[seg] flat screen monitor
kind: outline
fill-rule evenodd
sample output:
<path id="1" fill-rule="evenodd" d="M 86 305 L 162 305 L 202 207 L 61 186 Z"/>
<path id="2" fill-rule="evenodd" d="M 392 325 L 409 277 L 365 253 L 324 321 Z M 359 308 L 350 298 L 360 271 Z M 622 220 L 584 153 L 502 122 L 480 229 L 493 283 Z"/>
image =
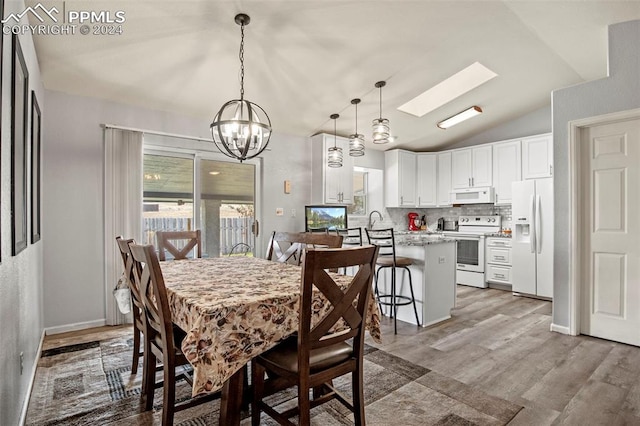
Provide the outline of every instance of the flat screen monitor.
<path id="1" fill-rule="evenodd" d="M 321 231 L 326 229 L 330 230 L 334 230 L 339 228 L 343 229 L 347 229 L 347 206 L 312 205 L 310 206 L 305 206 L 305 232 Z"/>

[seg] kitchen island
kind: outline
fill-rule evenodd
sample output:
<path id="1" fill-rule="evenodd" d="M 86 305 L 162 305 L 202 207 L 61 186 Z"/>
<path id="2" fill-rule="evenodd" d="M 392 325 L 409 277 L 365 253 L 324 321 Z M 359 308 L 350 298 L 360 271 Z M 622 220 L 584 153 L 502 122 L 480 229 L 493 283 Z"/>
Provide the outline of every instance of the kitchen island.
<path id="1" fill-rule="evenodd" d="M 413 264 L 409 266 L 421 325 L 426 327 L 451 318 L 451 309 L 455 306 L 456 290 L 456 245 L 454 239 L 444 237 L 442 234 L 418 232 L 404 233 L 398 232 L 396 238 L 396 255 L 413 259 Z M 397 286 L 397 294 L 410 296 L 408 273 L 399 267 L 396 272 Z M 398 319 L 414 324 L 416 323 L 412 305 L 398 306 Z M 380 293 L 385 294 L 390 286 L 391 280 L 389 268 L 384 268 L 380 274 L 380 280 L 378 284 Z M 383 313 L 389 315 L 390 307 L 383 307 Z"/>

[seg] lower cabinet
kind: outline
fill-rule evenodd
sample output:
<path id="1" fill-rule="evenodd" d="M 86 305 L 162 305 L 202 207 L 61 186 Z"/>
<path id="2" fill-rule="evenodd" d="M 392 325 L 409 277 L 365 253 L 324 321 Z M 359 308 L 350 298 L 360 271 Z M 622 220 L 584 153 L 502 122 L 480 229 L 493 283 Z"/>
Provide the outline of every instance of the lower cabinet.
<path id="1" fill-rule="evenodd" d="M 511 252 L 511 239 L 504 237 L 486 237 L 485 264 L 485 282 L 490 283 L 503 284 L 512 285 L 511 271 L 512 267 Z"/>

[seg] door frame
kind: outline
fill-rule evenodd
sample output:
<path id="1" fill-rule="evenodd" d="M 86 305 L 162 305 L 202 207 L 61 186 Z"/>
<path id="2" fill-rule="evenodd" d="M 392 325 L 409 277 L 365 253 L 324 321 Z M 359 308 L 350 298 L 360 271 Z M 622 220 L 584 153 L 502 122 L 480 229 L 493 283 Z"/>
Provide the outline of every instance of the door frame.
<path id="1" fill-rule="evenodd" d="M 581 331 L 581 318 L 583 309 L 582 292 L 584 265 L 582 261 L 584 248 L 581 243 L 583 238 L 581 231 L 584 219 L 580 213 L 583 209 L 580 194 L 583 186 L 580 179 L 584 165 L 581 161 L 581 155 L 584 148 L 584 128 L 591 127 L 636 119 L 640 119 L 640 108 L 606 114 L 568 122 L 569 128 L 569 216 L 570 220 L 569 228 L 569 326 L 567 331 L 571 335 L 578 335 Z"/>

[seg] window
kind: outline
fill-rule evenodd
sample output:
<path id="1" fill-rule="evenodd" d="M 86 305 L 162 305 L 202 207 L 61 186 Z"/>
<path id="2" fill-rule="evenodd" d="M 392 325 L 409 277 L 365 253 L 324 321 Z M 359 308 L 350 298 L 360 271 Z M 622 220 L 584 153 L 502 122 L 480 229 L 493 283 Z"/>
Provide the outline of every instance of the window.
<path id="1" fill-rule="evenodd" d="M 353 204 L 348 207 L 348 215 L 354 215 L 365 216 L 367 213 L 367 183 L 368 173 L 360 170 L 354 170 L 353 179 Z"/>

